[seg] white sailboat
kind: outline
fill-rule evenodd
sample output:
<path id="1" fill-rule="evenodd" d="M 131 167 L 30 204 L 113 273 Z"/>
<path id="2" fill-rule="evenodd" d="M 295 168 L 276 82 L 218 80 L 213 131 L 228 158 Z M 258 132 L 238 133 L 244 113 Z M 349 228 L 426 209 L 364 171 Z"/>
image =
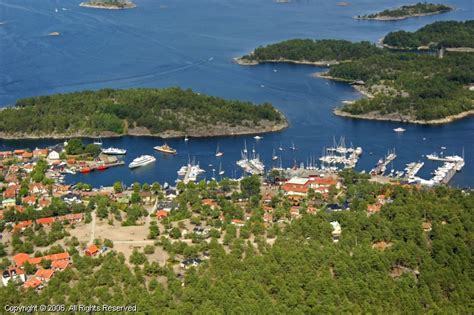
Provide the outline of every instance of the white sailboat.
<path id="1" fill-rule="evenodd" d="M 296 150 L 296 148 L 294 142 L 292 142 L 292 144 L 290 148 L 292 150 Z"/>
<path id="2" fill-rule="evenodd" d="M 219 173 L 218 173 L 221 177 L 225 172 L 222 168 L 222 163 L 220 163 L 219 168 Z"/>
<path id="3" fill-rule="evenodd" d="M 244 147 L 243 151 L 246 155 L 248 152 L 247 147 L 246 140 L 244 140 Z"/>
<path id="4" fill-rule="evenodd" d="M 215 155 L 216 157 L 220 157 L 223 156 L 224 153 L 219 150 L 219 145 L 218 143 Z"/>
<path id="5" fill-rule="evenodd" d="M 188 135 L 185 135 L 184 140 L 186 142 L 190 141 L 189 140 L 187 136 Z"/>
<path id="6" fill-rule="evenodd" d="M 284 150 L 280 141 L 280 145 L 278 149 L 280 150 L 278 151 L 283 151 Z"/>
<path id="7" fill-rule="evenodd" d="M 102 146 L 103 143 L 102 142 L 101 138 L 98 138 L 94 140 L 93 144 L 95 145 Z"/>
<path id="8" fill-rule="evenodd" d="M 272 158 L 272 160 L 277 160 L 278 158 L 278 157 L 275 153 L 275 149 L 273 149 Z"/>

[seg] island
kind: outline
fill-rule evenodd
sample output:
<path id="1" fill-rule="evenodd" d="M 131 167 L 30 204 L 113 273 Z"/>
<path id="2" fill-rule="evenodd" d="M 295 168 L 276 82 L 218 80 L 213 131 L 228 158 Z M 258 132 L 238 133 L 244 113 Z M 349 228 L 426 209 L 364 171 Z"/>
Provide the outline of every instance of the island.
<path id="1" fill-rule="evenodd" d="M 368 20 L 377 20 L 386 21 L 406 19 L 406 18 L 423 16 L 444 13 L 453 10 L 453 8 L 449 6 L 441 4 L 435 4 L 423 2 L 411 5 L 407 5 L 392 9 L 388 9 L 378 13 L 365 15 L 361 15 L 354 17 L 355 19 Z"/>
<path id="2" fill-rule="evenodd" d="M 381 53 L 382 51 L 369 42 L 354 43 L 344 40 L 323 40 L 301 39 L 292 39 L 263 47 L 259 47 L 249 54 L 238 58 L 233 59 L 240 65 L 256 65 L 260 63 L 274 63 L 278 62 L 302 64 L 306 64 L 320 66 L 332 65 L 356 58 L 366 57 L 375 54 Z"/>
<path id="3" fill-rule="evenodd" d="M 125 9 L 134 8 L 137 6 L 132 1 L 128 0 L 90 0 L 92 1 L 84 2 L 80 3 L 80 6 L 84 7 L 100 9 Z"/>
<path id="4" fill-rule="evenodd" d="M 474 57 L 472 53 L 447 51 L 442 54 L 417 54 L 412 52 L 394 51 L 380 48 L 366 42 L 354 43 L 336 40 L 311 40 L 297 39 L 257 48 L 252 54 L 238 58 L 240 64 L 257 64 L 263 62 L 287 62 L 324 65 L 328 60 L 332 61 L 328 71 L 318 72 L 316 76 L 328 79 L 343 81 L 350 84 L 367 97 L 353 102 L 346 102 L 342 107 L 335 109 L 334 114 L 342 116 L 356 118 L 399 121 L 423 124 L 436 124 L 447 123 L 474 114 L 474 95 L 472 91 Z M 463 23 L 465 29 L 471 23 Z"/>
<path id="5" fill-rule="evenodd" d="M 397 49 L 412 50 L 416 49 L 421 50 L 446 48 L 449 50 L 468 50 L 474 48 L 474 20 L 469 20 L 467 21 L 445 21 L 435 22 L 425 26 L 413 32 L 402 31 L 390 32 L 381 41 L 384 46 L 388 48 Z"/>
<path id="6" fill-rule="evenodd" d="M 125 135 L 148 136 L 156 136 L 166 138 L 186 136 L 203 137 L 250 134 L 279 131 L 287 127 L 288 123 L 284 115 L 268 103 L 256 105 L 249 102 L 226 100 L 218 97 L 202 95 L 189 89 L 185 90 L 177 88 L 157 89 L 141 89 L 124 90 L 104 89 L 96 91 L 86 91 L 27 98 L 18 100 L 14 107 L 1 109 L 0 122 L 0 138 L 14 139 L 27 138 L 112 137 Z"/>

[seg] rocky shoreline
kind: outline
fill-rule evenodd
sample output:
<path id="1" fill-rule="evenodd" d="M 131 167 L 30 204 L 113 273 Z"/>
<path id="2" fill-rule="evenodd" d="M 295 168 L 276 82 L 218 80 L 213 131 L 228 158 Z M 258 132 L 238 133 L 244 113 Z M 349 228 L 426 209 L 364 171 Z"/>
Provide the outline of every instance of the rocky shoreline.
<path id="1" fill-rule="evenodd" d="M 124 6 L 103 5 L 95 4 L 88 2 L 82 2 L 78 5 L 82 7 L 83 7 L 99 9 L 118 10 L 128 9 L 135 8 L 136 6 L 136 4 L 132 3 L 125 3 Z"/>
<path id="2" fill-rule="evenodd" d="M 340 62 L 333 60 L 323 61 L 314 61 L 316 62 L 303 60 L 301 61 L 296 61 L 288 59 L 280 58 L 281 59 L 267 60 L 259 60 L 261 61 L 243 59 L 242 57 L 237 57 L 233 59 L 235 63 L 245 66 L 251 66 L 260 64 L 265 63 L 281 63 L 302 64 L 307 65 L 322 66 L 326 67 L 327 66 L 338 64 Z"/>
<path id="3" fill-rule="evenodd" d="M 334 114 L 341 117 L 370 120 L 386 121 L 390 121 L 408 123 L 418 124 L 423 125 L 437 125 L 446 124 L 469 116 L 474 115 L 474 110 L 467 111 L 454 115 L 448 116 L 444 118 L 432 120 L 417 120 L 411 117 L 405 116 L 395 113 L 387 115 L 381 115 L 377 112 L 373 112 L 365 114 L 357 115 L 348 113 L 343 111 L 339 108 L 335 108 L 333 111 Z"/>
<path id="4" fill-rule="evenodd" d="M 202 137 L 238 136 L 241 135 L 258 134 L 282 131 L 289 126 L 288 122 L 285 117 L 283 120 L 278 123 L 267 121 L 261 122 L 261 126 L 255 127 L 237 126 L 233 127 L 229 126 L 220 126 L 214 130 L 210 130 L 205 128 L 193 130 L 188 130 L 187 132 L 170 130 L 156 134 L 151 133 L 147 128 L 140 127 L 130 128 L 124 134 L 119 134 L 112 132 L 104 132 L 97 134 L 82 133 L 80 132 L 68 134 L 43 134 L 37 135 L 22 133 L 8 134 L 4 132 L 0 132 L 0 139 L 8 140 L 31 139 L 57 139 L 80 138 L 94 138 L 98 137 L 105 138 L 114 138 L 126 136 L 134 136 L 153 137 L 167 139 L 178 138 L 186 136 L 195 138 Z"/>

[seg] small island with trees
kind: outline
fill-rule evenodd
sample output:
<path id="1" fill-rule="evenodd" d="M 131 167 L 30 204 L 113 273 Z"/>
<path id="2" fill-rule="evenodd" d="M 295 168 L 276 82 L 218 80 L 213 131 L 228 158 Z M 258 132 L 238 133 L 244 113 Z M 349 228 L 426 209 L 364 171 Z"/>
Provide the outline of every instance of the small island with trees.
<path id="1" fill-rule="evenodd" d="M 438 14 L 448 12 L 454 9 L 449 6 L 441 4 L 434 4 L 425 2 L 421 3 L 410 5 L 405 5 L 398 8 L 388 9 L 378 13 L 363 15 L 356 16 L 355 19 L 368 20 L 383 20 L 381 21 L 399 20 L 407 18 Z"/>
<path id="2" fill-rule="evenodd" d="M 132 1 L 128 0 L 93 0 L 89 1 L 80 3 L 80 6 L 84 7 L 102 9 L 127 9 L 134 8 L 137 6 Z"/>
<path id="3" fill-rule="evenodd" d="M 365 57 L 375 54 L 381 53 L 382 51 L 369 42 L 364 42 L 354 43 L 344 40 L 331 40 L 293 39 L 273 44 L 263 47 L 259 47 L 250 54 L 234 59 L 239 65 L 256 65 L 260 63 L 273 63 L 278 62 L 304 64 L 308 64 L 320 66 L 332 65 L 356 58 Z"/>
<path id="4" fill-rule="evenodd" d="M 218 97 L 208 96 L 179 88 L 153 89 L 140 88 L 124 90 L 104 89 L 96 91 L 86 91 L 35 97 L 18 100 L 15 106 L 3 109 L 0 116 L 0 138 L 59 138 L 82 137 L 111 137 L 125 135 L 156 136 L 166 138 L 188 136 L 201 137 L 249 134 L 278 131 L 288 127 L 287 119 L 268 102 L 257 106 L 249 102 L 226 100 Z"/>
<path id="5" fill-rule="evenodd" d="M 399 121 L 424 124 L 436 124 L 447 123 L 474 113 L 474 94 L 471 87 L 474 80 L 474 54 L 465 51 L 445 52 L 441 54 L 422 54 L 379 48 L 368 42 L 353 43 L 341 40 L 326 40 L 294 39 L 258 48 L 250 54 L 237 59 L 240 64 L 256 64 L 264 62 L 283 62 L 300 63 L 329 66 L 329 71 L 315 74 L 319 77 L 347 82 L 367 97 L 353 102 L 349 102 L 334 111 L 337 115 L 356 118 Z M 457 36 L 443 36 L 444 31 L 430 38 L 444 46 L 466 46 L 473 47 L 471 31 L 473 21 L 459 22 L 449 21 L 426 26 L 425 28 L 442 29 L 451 29 Z"/>

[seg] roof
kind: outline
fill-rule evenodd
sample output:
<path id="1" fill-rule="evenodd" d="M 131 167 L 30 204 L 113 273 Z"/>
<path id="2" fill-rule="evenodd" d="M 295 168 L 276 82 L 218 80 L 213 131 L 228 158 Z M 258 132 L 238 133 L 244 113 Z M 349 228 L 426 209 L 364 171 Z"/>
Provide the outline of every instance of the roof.
<path id="1" fill-rule="evenodd" d="M 20 253 L 18 254 L 17 254 L 12 258 L 16 266 L 18 267 L 24 264 L 30 257 L 28 254 L 24 253 Z"/>
<path id="2" fill-rule="evenodd" d="M 381 208 L 381 205 L 379 204 L 369 204 L 367 207 L 367 211 L 370 212 L 380 212 Z"/>
<path id="3" fill-rule="evenodd" d="M 294 177 L 289 180 L 288 180 L 287 184 L 304 185 L 308 182 L 309 179 L 307 178 Z"/>
<path id="4" fill-rule="evenodd" d="M 41 281 L 36 277 L 32 277 L 25 282 L 23 286 L 26 288 L 37 288 L 40 284 L 41 286 Z"/>
<path id="5" fill-rule="evenodd" d="M 38 269 L 34 276 L 36 276 L 40 278 L 47 279 L 51 279 L 54 273 L 54 270 L 52 269 Z"/>
<path id="6" fill-rule="evenodd" d="M 285 183 L 282 188 L 287 192 L 292 192 L 307 193 L 308 189 L 304 185 L 288 183 Z"/>
<path id="7" fill-rule="evenodd" d="M 91 253 L 89 254 L 94 254 L 98 252 L 99 251 L 98 247 L 94 244 L 90 245 L 86 250 L 86 252 Z"/>
<path id="8" fill-rule="evenodd" d="M 62 252 L 64 253 L 60 253 L 44 256 L 43 258 L 45 259 L 54 261 L 57 260 L 69 259 L 70 257 L 69 253 L 67 252 Z"/>
<path id="9" fill-rule="evenodd" d="M 156 214 L 157 217 L 160 218 L 164 218 L 168 216 L 168 212 L 164 210 L 158 210 Z"/>
<path id="10" fill-rule="evenodd" d="M 56 269 L 66 269 L 69 265 L 69 261 L 67 260 L 56 260 L 51 263 L 51 267 L 52 267 Z"/>
<path id="11" fill-rule="evenodd" d="M 17 230 L 29 227 L 30 226 L 33 224 L 32 220 L 26 220 L 28 221 L 24 221 L 20 222 L 14 226 L 14 229 Z"/>
<path id="12" fill-rule="evenodd" d="M 45 218 L 41 218 L 36 220 L 36 223 L 39 224 L 43 225 L 55 223 L 53 222 L 55 221 L 54 217 L 49 217 Z"/>

